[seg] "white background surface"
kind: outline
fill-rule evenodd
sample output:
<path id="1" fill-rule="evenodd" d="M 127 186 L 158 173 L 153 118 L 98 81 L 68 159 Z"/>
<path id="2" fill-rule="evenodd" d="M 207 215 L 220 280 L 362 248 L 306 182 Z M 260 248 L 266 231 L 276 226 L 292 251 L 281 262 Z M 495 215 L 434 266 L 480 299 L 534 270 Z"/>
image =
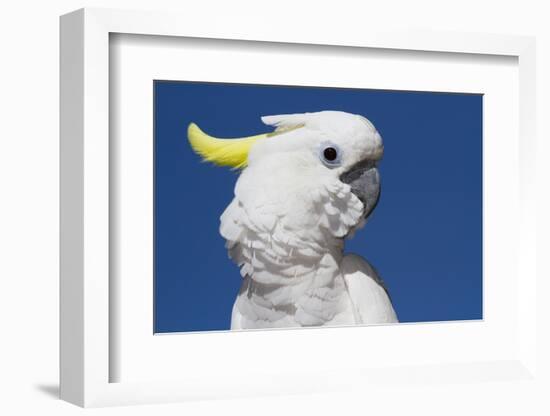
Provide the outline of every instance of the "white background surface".
<path id="1" fill-rule="evenodd" d="M 469 1 L 452 2 L 432 1 L 339 1 L 330 7 L 324 7 L 321 2 L 292 1 L 254 2 L 235 1 L 227 2 L 196 1 L 192 6 L 193 12 L 180 1 L 69 1 L 53 0 L 49 2 L 23 1 L 4 4 L 0 16 L 1 45 L 2 49 L 0 103 L 1 124 L 0 175 L 2 198 L 0 206 L 0 282 L 0 311 L 2 318 L 2 341 L 0 348 L 0 414 L 80 414 L 81 409 L 57 400 L 58 330 L 58 15 L 86 6 L 189 11 L 207 16 L 211 13 L 244 13 L 258 19 L 278 21 L 284 24 L 303 24 L 306 31 L 308 19 L 323 19 L 329 24 L 364 25 L 383 25 L 387 27 L 414 27 L 464 31 L 538 35 L 538 87 L 539 177 L 546 180 L 538 184 L 540 191 L 539 213 L 549 212 L 548 185 L 549 130 L 544 116 L 550 112 L 550 32 L 544 2 Z M 550 405 L 546 399 L 550 384 L 534 391 L 529 383 L 519 384 L 496 383 L 489 388 L 479 389 L 474 385 L 462 384 L 399 388 L 388 385 L 384 394 L 373 397 L 367 392 L 341 392 L 321 395 L 206 402 L 91 410 L 100 414 L 239 414 L 369 414 L 390 414 L 405 401 L 412 414 L 424 414 L 440 409 L 441 414 L 548 414 Z M 548 276 L 548 220 L 540 214 L 539 245 L 542 275 Z M 542 317 L 538 327 L 548 328 L 549 307 L 539 301 Z M 548 358 L 540 351 L 541 368 L 548 374 Z M 549 283 L 542 281 L 538 288 L 539 293 L 548 294 Z M 546 329 L 543 346 L 550 351 Z"/>

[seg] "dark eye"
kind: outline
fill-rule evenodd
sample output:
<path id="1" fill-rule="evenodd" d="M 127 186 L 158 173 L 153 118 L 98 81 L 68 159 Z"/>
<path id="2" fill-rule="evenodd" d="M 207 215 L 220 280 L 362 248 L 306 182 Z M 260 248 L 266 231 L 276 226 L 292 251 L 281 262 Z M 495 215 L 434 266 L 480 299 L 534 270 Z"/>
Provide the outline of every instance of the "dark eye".
<path id="1" fill-rule="evenodd" d="M 338 155 L 337 151 L 335 148 L 331 147 L 326 147 L 328 148 L 325 148 L 323 153 L 324 157 L 326 160 L 331 162 L 336 160 Z"/>
<path id="2" fill-rule="evenodd" d="M 319 148 L 319 157 L 325 166 L 330 168 L 334 168 L 340 166 L 341 162 L 342 153 L 339 148 L 335 143 L 328 141 L 321 144 Z"/>

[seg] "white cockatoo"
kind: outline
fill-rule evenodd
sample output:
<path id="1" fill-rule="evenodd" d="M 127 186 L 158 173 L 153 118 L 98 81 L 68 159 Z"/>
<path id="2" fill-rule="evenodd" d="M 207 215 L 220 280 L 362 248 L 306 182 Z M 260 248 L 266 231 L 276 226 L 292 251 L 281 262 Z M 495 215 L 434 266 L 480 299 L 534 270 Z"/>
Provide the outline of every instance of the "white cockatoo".
<path id="1" fill-rule="evenodd" d="M 219 139 L 206 135 L 193 123 L 189 126 L 188 137 L 192 148 L 208 162 L 242 169 L 235 186 L 234 198 L 221 217 L 220 233 L 225 240 L 229 255 L 240 268 L 242 285 L 232 310 L 231 329 L 237 329 L 376 324 L 397 322 L 397 317 L 382 281 L 373 267 L 363 258 L 354 254 L 344 254 L 344 240 L 362 226 L 377 204 L 380 193 L 380 183 L 377 165 L 383 154 L 382 138 L 371 122 L 362 116 L 338 111 L 323 111 L 315 113 L 279 115 L 261 117 L 264 124 L 275 127 L 274 132 L 238 139 Z"/>

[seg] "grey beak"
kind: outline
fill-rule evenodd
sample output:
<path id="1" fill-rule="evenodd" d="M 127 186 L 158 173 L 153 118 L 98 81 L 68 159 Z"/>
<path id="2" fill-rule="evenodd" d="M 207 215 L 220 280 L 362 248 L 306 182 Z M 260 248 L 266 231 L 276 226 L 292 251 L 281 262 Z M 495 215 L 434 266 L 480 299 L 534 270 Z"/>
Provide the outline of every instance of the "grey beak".
<path id="1" fill-rule="evenodd" d="M 375 162 L 366 160 L 360 162 L 354 166 L 347 172 L 341 175 L 340 180 L 344 183 L 351 185 L 351 191 L 363 202 L 365 211 L 364 215 L 366 219 L 372 212 L 378 203 L 381 188 L 379 171 L 376 167 Z"/>

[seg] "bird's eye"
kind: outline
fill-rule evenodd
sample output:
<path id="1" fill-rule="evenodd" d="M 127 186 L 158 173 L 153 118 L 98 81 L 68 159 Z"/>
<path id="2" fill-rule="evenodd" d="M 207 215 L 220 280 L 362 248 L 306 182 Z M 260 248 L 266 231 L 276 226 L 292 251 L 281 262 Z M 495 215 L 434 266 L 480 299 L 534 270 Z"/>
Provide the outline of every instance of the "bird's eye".
<path id="1" fill-rule="evenodd" d="M 335 148 L 331 147 L 328 147 L 324 149 L 324 154 L 323 152 L 324 158 L 328 161 L 332 161 L 336 160 L 337 156 L 337 152 Z"/>
<path id="2" fill-rule="evenodd" d="M 324 143 L 320 149 L 319 155 L 321 160 L 326 166 L 331 168 L 339 166 L 341 161 L 341 153 L 337 145 L 330 143 Z"/>

